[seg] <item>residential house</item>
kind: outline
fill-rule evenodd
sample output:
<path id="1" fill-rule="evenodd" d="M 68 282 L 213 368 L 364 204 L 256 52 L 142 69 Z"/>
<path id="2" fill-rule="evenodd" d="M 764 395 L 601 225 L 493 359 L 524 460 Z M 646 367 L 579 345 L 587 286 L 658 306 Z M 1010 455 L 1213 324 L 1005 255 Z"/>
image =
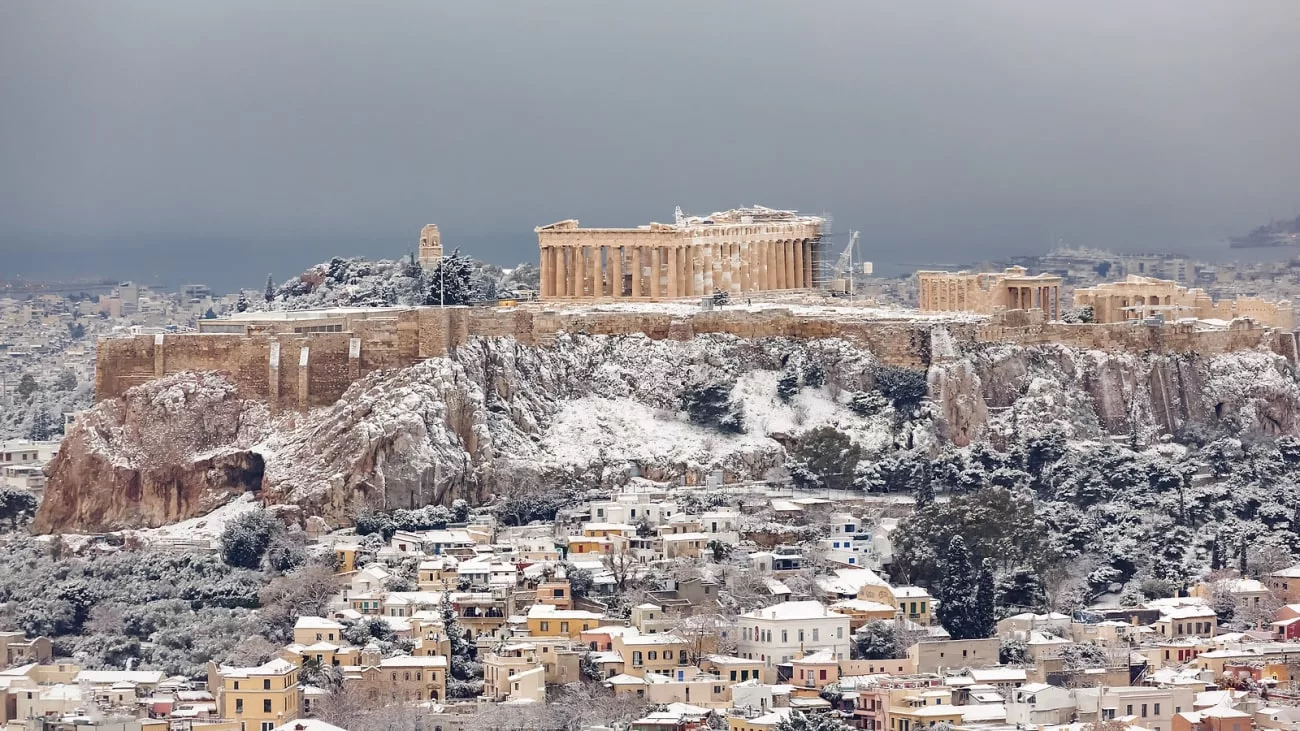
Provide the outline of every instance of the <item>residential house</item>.
<path id="1" fill-rule="evenodd" d="M 1013 724 L 1018 728 L 1042 727 L 1069 723 L 1075 708 L 1074 696 L 1067 689 L 1041 683 L 1030 683 L 1022 686 L 1012 691 L 1010 701 L 1006 705 L 1006 724 Z"/>
<path id="2" fill-rule="evenodd" d="M 321 617 L 311 616 L 300 616 L 296 621 L 293 631 L 293 642 L 302 645 L 310 645 L 321 641 L 338 644 L 343 644 L 342 633 L 343 625 L 333 620 Z"/>
<path id="3" fill-rule="evenodd" d="M 542 637 L 559 636 L 575 639 L 581 638 L 582 633 L 599 626 L 604 618 L 602 614 L 583 610 L 563 610 L 549 604 L 535 604 L 528 609 L 527 622 L 529 635 L 533 637 Z"/>
<path id="4" fill-rule="evenodd" d="M 1082 722 L 1112 721 L 1126 719 L 1130 723 L 1155 731 L 1172 731 L 1173 718 L 1176 714 L 1192 711 L 1195 698 L 1193 691 L 1183 688 L 1165 688 L 1150 686 L 1126 686 L 1122 687 L 1099 686 L 1088 688 L 1079 688 L 1075 690 L 1078 718 Z"/>
<path id="5" fill-rule="evenodd" d="M 778 604 L 741 615 L 738 621 L 739 629 L 737 654 L 748 659 L 758 659 L 764 663 L 765 681 L 775 681 L 775 667 L 803 655 L 820 650 L 830 650 L 837 660 L 849 658 L 850 652 L 850 618 L 846 615 L 831 611 L 818 601 L 797 601 Z"/>
<path id="6" fill-rule="evenodd" d="M 209 662 L 208 687 L 217 689 L 214 694 L 222 717 L 240 721 L 242 731 L 269 731 L 302 714 L 297 665 L 278 658 L 257 667 L 242 668 L 221 666 Z"/>
<path id="7" fill-rule="evenodd" d="M 624 672 L 629 675 L 643 677 L 648 674 L 656 674 L 670 677 L 683 678 L 690 664 L 689 645 L 685 640 L 672 634 L 643 634 L 634 631 L 622 633 L 612 638 L 612 649 L 624 659 Z"/>
<path id="8" fill-rule="evenodd" d="M 52 641 L 45 637 L 28 638 L 23 632 L 0 632 L 0 660 L 4 663 L 1 669 L 32 663 L 48 663 L 52 658 Z"/>
<path id="9" fill-rule="evenodd" d="M 505 645 L 484 656 L 482 660 L 484 671 L 484 697 L 496 701 L 531 699 L 540 702 L 545 702 L 545 672 L 539 657 L 537 645 L 525 642 L 518 642 Z"/>
<path id="10" fill-rule="evenodd" d="M 427 700 L 438 701 L 446 698 L 446 684 L 448 669 L 448 659 L 443 656 L 424 656 L 402 655 L 386 658 L 382 658 L 377 650 L 369 649 L 363 651 L 362 665 L 343 668 L 344 684 L 356 688 L 370 701 L 409 702 Z"/>
<path id="11" fill-rule="evenodd" d="M 1264 583 L 1280 601 L 1286 604 L 1300 604 L 1300 564 L 1271 573 L 1265 578 Z"/>

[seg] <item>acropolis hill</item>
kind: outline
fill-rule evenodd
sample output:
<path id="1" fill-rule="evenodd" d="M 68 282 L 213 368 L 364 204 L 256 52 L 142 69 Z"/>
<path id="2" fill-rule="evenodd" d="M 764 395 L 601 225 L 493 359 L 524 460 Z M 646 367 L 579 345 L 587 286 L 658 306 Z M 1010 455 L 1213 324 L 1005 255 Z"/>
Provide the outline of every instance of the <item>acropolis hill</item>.
<path id="1" fill-rule="evenodd" d="M 782 464 L 790 439 L 822 424 L 846 430 L 872 453 L 1008 439 L 1050 426 L 1087 440 L 1143 431 L 1174 435 L 1214 428 L 1251 438 L 1300 432 L 1300 382 L 1295 378 L 1298 346 L 1289 303 L 1246 299 L 1215 303 L 1201 292 L 1142 277 L 1085 291 L 1092 322 L 1065 322 L 1068 306 L 1056 276 L 1012 268 L 1000 273 L 921 272 L 918 309 L 858 302 L 841 296 L 842 266 L 827 261 L 818 219 L 757 207 L 629 229 L 582 229 L 575 220 L 538 228 L 541 298 L 496 299 L 485 306 L 382 306 L 248 311 L 199 322 L 199 332 L 104 338 L 97 349 L 96 406 L 77 420 L 52 465 L 36 531 L 49 532 L 155 525 L 194 517 L 243 494 L 342 526 L 361 510 L 446 504 L 458 497 L 482 505 L 530 474 L 543 482 L 578 473 L 595 485 L 629 474 L 696 485 L 718 476 L 726 482 L 757 480 Z M 851 399 L 881 389 L 893 366 L 924 371 L 928 397 L 915 414 L 858 414 Z M 684 396 L 703 383 L 726 387 L 744 413 L 742 434 L 726 436 L 680 418 Z M 418 262 L 389 263 L 384 287 L 401 280 L 421 302 L 439 302 L 428 276 L 444 263 L 442 236 L 432 224 L 420 232 Z M 282 287 L 280 306 L 302 291 L 325 303 L 331 287 L 359 286 L 342 259 L 312 269 Z M 822 372 L 825 385 L 803 388 L 796 404 L 778 399 L 778 379 L 795 367 Z"/>
<path id="2" fill-rule="evenodd" d="M 825 219 L 756 205 L 698 217 L 677 212 L 674 221 L 627 228 L 582 228 L 574 218 L 536 228 L 540 264 L 540 302 L 513 302 L 497 307 L 375 307 L 238 313 L 227 319 L 200 321 L 198 334 L 152 335 L 104 340 L 98 347 L 96 400 L 118 398 L 130 388 L 156 378 L 186 371 L 227 372 L 243 397 L 267 403 L 273 410 L 306 410 L 335 403 L 352 384 L 372 372 L 402 368 L 451 353 L 476 338 L 510 338 L 524 346 L 548 346 L 563 334 L 635 335 L 682 341 L 711 332 L 745 338 L 844 339 L 887 364 L 926 369 L 938 358 L 930 346 L 934 329 L 942 330 L 957 352 L 975 344 L 1059 345 L 1112 352 L 1213 354 L 1265 348 L 1295 363 L 1298 349 L 1290 303 L 1241 298 L 1234 302 L 1213 302 L 1204 292 L 1141 276 L 1076 292 L 1076 304 L 1087 304 L 1096 317 L 1093 323 L 1064 323 L 1060 278 L 1015 267 L 1000 273 L 918 271 L 920 310 L 861 306 L 827 295 L 830 284 L 844 275 L 830 262 L 823 239 Z M 444 250 L 438 227 L 430 223 L 419 232 L 419 264 L 427 271 L 440 263 Z"/>
<path id="3" fill-rule="evenodd" d="M 264 401 L 276 409 L 304 409 L 333 404 L 353 382 L 374 371 L 406 367 L 423 360 L 445 355 L 475 338 L 511 338 L 524 345 L 546 347 L 564 332 L 597 335 L 644 335 L 650 338 L 686 340 L 705 333 L 722 333 L 750 339 L 780 337 L 803 339 L 840 338 L 868 350 L 884 363 L 923 368 L 936 360 L 930 346 L 932 329 L 944 329 L 958 348 L 983 343 L 1031 345 L 1057 343 L 1077 348 L 1110 351 L 1213 354 L 1264 348 L 1296 362 L 1296 334 L 1241 319 L 1221 328 L 1203 328 L 1192 322 L 1152 325 L 1044 322 L 1040 311 L 1004 311 L 995 316 L 847 306 L 811 305 L 773 302 L 704 311 L 696 304 L 661 303 L 621 306 L 543 306 L 534 304 L 505 308 L 455 307 L 368 308 L 240 314 L 227 320 L 205 321 L 199 334 L 155 335 L 108 339 L 100 343 L 96 373 L 96 400 L 120 397 L 128 388 L 162 376 L 187 371 L 225 371 L 235 381 L 242 397 Z"/>

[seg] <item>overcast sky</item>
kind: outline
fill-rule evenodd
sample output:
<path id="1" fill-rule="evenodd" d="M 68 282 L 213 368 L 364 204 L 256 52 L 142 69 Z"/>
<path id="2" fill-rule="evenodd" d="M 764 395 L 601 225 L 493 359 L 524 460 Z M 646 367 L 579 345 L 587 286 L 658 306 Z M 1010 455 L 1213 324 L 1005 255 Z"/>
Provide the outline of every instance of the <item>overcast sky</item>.
<path id="1" fill-rule="evenodd" d="M 1046 250 L 1054 239 L 1118 249 L 1210 251 L 1222 237 L 1300 211 L 1300 1 L 1023 2 L 815 0 L 585 0 L 437 2 L 16 0 L 0 3 L 0 271 L 92 273 L 259 286 L 269 269 L 281 279 L 331 255 L 395 256 L 413 247 L 422 224 L 438 222 L 447 244 L 501 265 L 537 258 L 532 226 L 573 216 L 590 225 L 629 225 L 671 218 L 675 204 L 696 213 L 753 203 L 833 213 L 836 230 L 861 229 L 868 255 L 883 263 L 939 263 Z"/>

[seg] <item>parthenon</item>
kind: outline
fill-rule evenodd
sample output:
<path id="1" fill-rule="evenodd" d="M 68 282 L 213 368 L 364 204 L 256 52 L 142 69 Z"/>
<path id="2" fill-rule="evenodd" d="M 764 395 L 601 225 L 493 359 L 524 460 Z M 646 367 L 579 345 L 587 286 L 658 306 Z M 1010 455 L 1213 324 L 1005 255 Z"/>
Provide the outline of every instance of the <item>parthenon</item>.
<path id="1" fill-rule="evenodd" d="M 708 296 L 719 290 L 737 295 L 758 292 L 809 289 L 815 286 L 821 255 L 822 218 L 756 206 L 700 216 L 683 216 L 679 209 L 673 224 L 652 223 L 634 228 L 581 228 L 573 218 L 537 228 L 541 262 L 541 298 L 551 300 L 583 300 L 620 299 L 659 300 Z"/>
<path id="2" fill-rule="evenodd" d="M 1048 320 L 1057 320 L 1061 318 L 1060 290 L 1062 282 L 1061 277 L 1048 274 L 1028 275 L 1026 268 L 1015 266 L 998 273 L 982 273 L 934 271 L 918 271 L 919 308 L 924 311 L 944 311 L 992 314 L 995 309 L 1021 310 L 1040 309 Z"/>

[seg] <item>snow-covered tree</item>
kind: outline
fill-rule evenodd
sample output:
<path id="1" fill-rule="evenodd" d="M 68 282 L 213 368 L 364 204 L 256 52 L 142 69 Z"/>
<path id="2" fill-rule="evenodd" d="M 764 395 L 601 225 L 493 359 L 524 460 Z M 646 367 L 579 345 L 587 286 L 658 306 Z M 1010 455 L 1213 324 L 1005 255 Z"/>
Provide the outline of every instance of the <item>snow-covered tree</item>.
<path id="1" fill-rule="evenodd" d="M 723 432 L 740 433 L 744 431 L 743 417 L 737 405 L 732 402 L 729 386 L 724 382 L 695 384 L 687 387 L 682 393 L 682 405 L 692 423 L 716 429 Z"/>
<path id="2" fill-rule="evenodd" d="M 777 385 L 777 396 L 783 402 L 788 403 L 799 393 L 800 387 L 798 374 L 792 369 L 787 369 L 780 378 Z"/>
<path id="3" fill-rule="evenodd" d="M 423 304 L 453 306 L 470 304 L 477 296 L 471 280 L 474 273 L 471 261 L 457 250 L 443 257 L 432 272 L 426 273 L 425 280 L 427 287 L 427 294 Z"/>
<path id="4" fill-rule="evenodd" d="M 798 711 L 792 711 L 787 717 L 779 720 L 774 727 L 775 731 L 850 731 L 851 727 L 844 723 L 831 712 L 827 713 L 806 713 Z"/>
<path id="5" fill-rule="evenodd" d="M 993 582 L 991 566 L 987 565 L 976 567 L 961 535 L 955 535 L 950 541 L 942 562 L 943 573 L 935 597 L 938 601 L 937 617 L 953 639 L 979 639 L 987 637 L 993 632 L 995 620 L 993 613 Z"/>
<path id="6" fill-rule="evenodd" d="M 259 568 L 274 536 L 285 529 L 283 524 L 267 511 L 259 508 L 244 513 L 229 521 L 224 528 L 220 537 L 222 559 L 231 566 L 253 569 Z"/>

